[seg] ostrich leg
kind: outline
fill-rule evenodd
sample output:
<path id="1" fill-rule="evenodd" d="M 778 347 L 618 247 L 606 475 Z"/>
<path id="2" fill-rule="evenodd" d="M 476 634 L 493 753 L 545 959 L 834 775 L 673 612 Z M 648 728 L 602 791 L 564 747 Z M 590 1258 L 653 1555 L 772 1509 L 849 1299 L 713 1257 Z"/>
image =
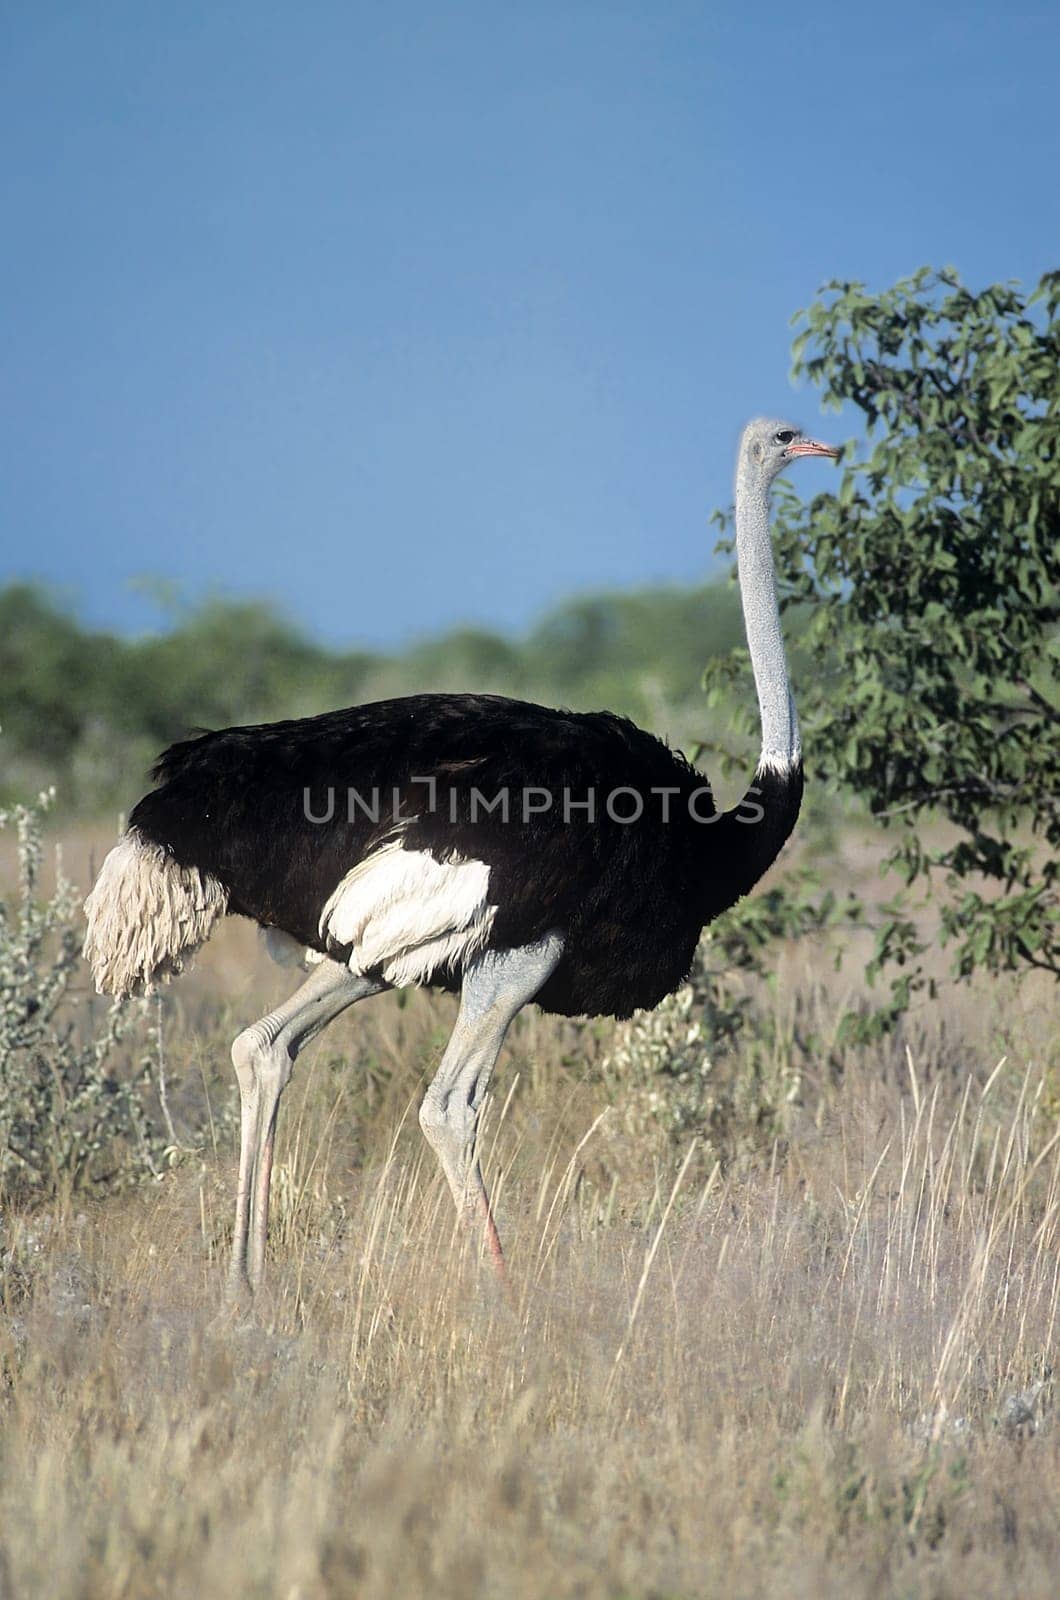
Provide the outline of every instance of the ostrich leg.
<path id="1" fill-rule="evenodd" d="M 437 1073 L 427 1091 L 419 1113 L 422 1131 L 439 1158 L 459 1213 L 470 1220 L 478 1219 L 484 1229 L 484 1241 L 497 1271 L 504 1275 L 503 1255 L 478 1157 L 477 1134 L 482 1103 L 509 1025 L 522 1006 L 532 999 L 558 964 L 563 948 L 561 935 L 552 932 L 534 944 L 503 951 L 487 951 L 465 969 L 458 1018 Z"/>
<path id="2" fill-rule="evenodd" d="M 228 1299 L 237 1299 L 246 1289 L 257 1290 L 263 1275 L 274 1142 L 279 1101 L 300 1050 L 338 1015 L 356 1001 L 376 993 L 387 986 L 381 982 L 352 974 L 345 966 L 330 960 L 315 966 L 297 991 L 281 1006 L 241 1032 L 232 1045 L 232 1056 L 241 1095 L 241 1139 L 234 1233 L 228 1287 Z"/>

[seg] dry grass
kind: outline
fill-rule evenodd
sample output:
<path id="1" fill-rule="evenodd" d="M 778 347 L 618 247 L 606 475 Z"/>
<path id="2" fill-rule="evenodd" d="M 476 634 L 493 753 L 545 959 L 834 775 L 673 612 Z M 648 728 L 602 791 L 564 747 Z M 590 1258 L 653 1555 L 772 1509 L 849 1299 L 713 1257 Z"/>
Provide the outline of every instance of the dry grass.
<path id="1" fill-rule="evenodd" d="M 484 1147 L 513 1274 L 507 1301 L 454 1228 L 448 1194 L 423 1149 L 413 1112 L 454 1013 L 449 998 L 382 996 L 341 1019 L 301 1062 L 285 1101 L 274 1195 L 270 1288 L 253 1322 L 218 1318 L 234 1176 L 235 1104 L 226 1044 L 283 986 L 246 928 L 230 924 L 167 999 L 164 1044 L 168 1106 L 181 1145 L 161 1182 L 123 1194 L 0 1217 L 0 1597 L 278 1596 L 282 1600 L 409 1596 L 638 1600 L 701 1596 L 1053 1596 L 1060 1553 L 1055 1487 L 1060 1459 L 1051 1380 L 1060 1293 L 1060 1189 L 1055 997 L 1033 981 L 949 995 L 914 1018 L 903 1041 L 839 1057 L 796 1052 L 796 1036 L 830 1040 L 851 976 L 827 977 L 804 952 L 779 952 L 772 1043 L 727 1066 L 724 1137 L 692 1146 L 660 1104 L 656 1054 L 624 1035 L 618 1072 L 611 1027 L 578 1027 L 528 1013 L 518 1020 L 499 1078 Z M 67 851 L 73 876 L 89 877 L 86 836 Z"/>
<path id="2" fill-rule="evenodd" d="M 1049 1380 L 1060 1290 L 1060 1158 L 1052 1087 L 1028 1052 L 1040 1013 L 1004 1039 L 1010 996 L 938 1038 L 850 1058 L 841 1075 L 804 1083 L 787 1110 L 783 1135 L 722 1168 L 629 1118 L 595 1063 L 606 1037 L 528 1015 L 516 1027 L 485 1140 L 513 1273 L 509 1304 L 454 1231 L 447 1193 L 423 1153 L 412 1110 L 453 1011 L 447 999 L 383 997 L 343 1020 L 301 1064 L 284 1109 L 269 1294 L 254 1323 L 216 1321 L 233 1177 L 232 1103 L 222 1042 L 276 990 L 235 928 L 170 1001 L 168 1068 L 177 1125 L 208 1095 L 213 1136 L 150 1189 L 5 1220 L 0 1337 L 0 1595 L 40 1597 L 271 1596 L 631 1597 L 725 1596 L 1053 1596 L 1060 1551 L 1055 1494 L 1060 1454 Z"/>

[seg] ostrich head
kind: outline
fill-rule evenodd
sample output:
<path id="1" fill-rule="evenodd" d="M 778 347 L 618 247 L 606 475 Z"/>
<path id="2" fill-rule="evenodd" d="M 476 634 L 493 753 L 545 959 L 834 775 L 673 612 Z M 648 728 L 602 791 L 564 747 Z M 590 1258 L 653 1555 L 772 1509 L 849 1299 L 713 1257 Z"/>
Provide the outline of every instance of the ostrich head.
<path id="1" fill-rule="evenodd" d="M 747 424 L 740 439 L 740 465 L 750 468 L 769 483 L 794 459 L 804 456 L 818 456 L 837 458 L 840 453 L 838 449 L 809 438 L 794 424 L 779 419 L 757 418 Z"/>

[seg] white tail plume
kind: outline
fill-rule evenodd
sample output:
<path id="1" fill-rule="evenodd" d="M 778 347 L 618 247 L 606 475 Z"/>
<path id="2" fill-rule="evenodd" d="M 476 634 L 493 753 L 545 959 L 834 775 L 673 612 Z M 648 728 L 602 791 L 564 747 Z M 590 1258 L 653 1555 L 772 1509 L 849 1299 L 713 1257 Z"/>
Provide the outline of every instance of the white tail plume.
<path id="1" fill-rule="evenodd" d="M 228 892 L 217 878 L 194 867 L 181 867 L 165 849 L 144 839 L 136 829 L 130 829 L 107 856 L 85 905 L 88 927 L 83 954 L 91 966 L 98 992 L 121 996 L 140 991 L 148 993 L 183 969 L 186 960 L 203 944 L 227 909 Z"/>

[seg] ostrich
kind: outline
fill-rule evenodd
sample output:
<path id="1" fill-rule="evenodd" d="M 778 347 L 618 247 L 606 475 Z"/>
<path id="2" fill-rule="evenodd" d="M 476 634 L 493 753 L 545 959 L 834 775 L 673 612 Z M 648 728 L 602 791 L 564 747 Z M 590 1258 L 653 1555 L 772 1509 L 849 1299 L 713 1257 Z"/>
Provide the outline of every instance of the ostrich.
<path id="1" fill-rule="evenodd" d="M 88 901 L 85 952 L 100 992 L 122 995 L 151 988 L 176 973 L 226 914 L 246 915 L 261 926 L 271 955 L 308 973 L 292 997 L 238 1034 L 231 1049 L 241 1100 L 241 1135 L 229 1296 L 255 1292 L 263 1277 L 274 1139 L 280 1098 L 300 1049 L 353 1003 L 391 987 L 430 984 L 460 993 L 456 1025 L 418 1114 L 462 1216 L 480 1219 L 486 1247 L 500 1270 L 504 1260 L 475 1146 L 480 1111 L 508 1026 L 528 1001 L 557 1014 L 625 1017 L 656 1005 L 685 979 L 703 926 L 751 890 L 777 856 L 795 825 L 803 789 L 800 735 L 787 672 L 776 592 L 768 513 L 771 481 L 796 457 L 839 455 L 789 423 L 758 419 L 740 437 L 735 480 L 736 547 L 743 612 L 761 719 L 761 751 L 751 787 L 735 809 L 719 813 L 706 780 L 678 753 L 616 714 L 573 713 L 491 695 L 425 693 L 289 721 L 210 732 L 168 748 L 152 773 L 157 786 L 136 804 L 123 837 L 106 857 Z"/>

